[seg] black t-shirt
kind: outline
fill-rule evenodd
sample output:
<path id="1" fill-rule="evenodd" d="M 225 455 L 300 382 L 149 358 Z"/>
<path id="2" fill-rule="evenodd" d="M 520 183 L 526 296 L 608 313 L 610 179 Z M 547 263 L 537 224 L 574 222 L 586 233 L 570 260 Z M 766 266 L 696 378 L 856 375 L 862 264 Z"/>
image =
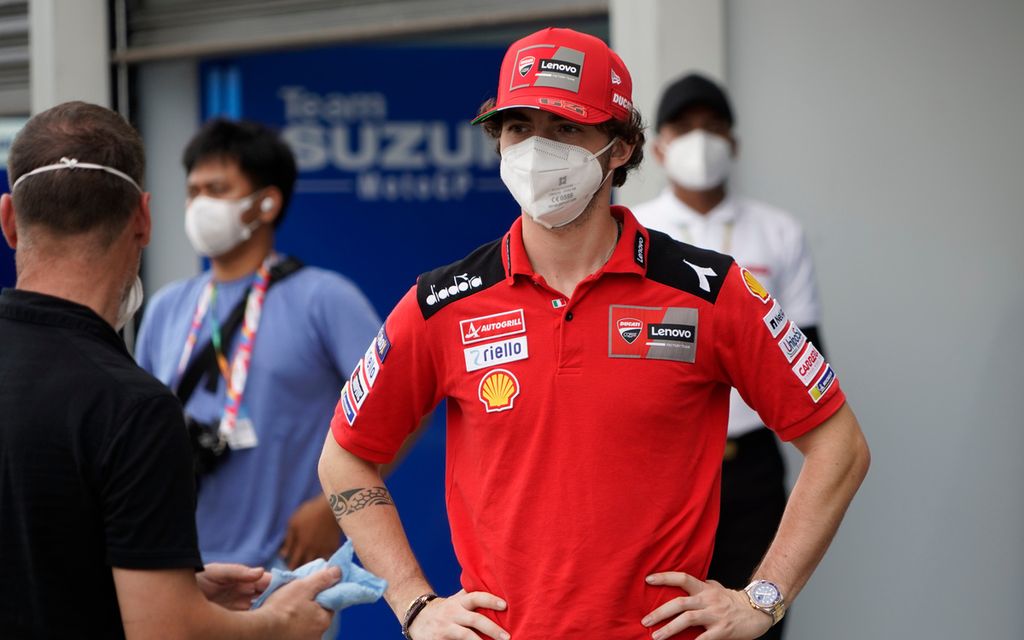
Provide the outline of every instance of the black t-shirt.
<path id="1" fill-rule="evenodd" d="M 55 297 L 9 289 L 0 293 L 0 570 L 0 634 L 5 638 L 120 638 L 123 632 L 111 567 L 134 569 L 201 568 L 194 517 L 195 499 L 190 453 L 180 405 L 170 390 L 137 366 L 113 329 L 89 308 Z"/>

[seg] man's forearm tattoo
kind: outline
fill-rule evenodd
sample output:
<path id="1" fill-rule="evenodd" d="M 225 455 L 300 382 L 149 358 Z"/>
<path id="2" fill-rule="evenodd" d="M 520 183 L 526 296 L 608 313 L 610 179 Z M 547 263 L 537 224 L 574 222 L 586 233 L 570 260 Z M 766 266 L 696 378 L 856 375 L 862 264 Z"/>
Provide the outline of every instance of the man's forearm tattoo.
<path id="1" fill-rule="evenodd" d="M 394 505 L 394 501 L 386 487 L 382 486 L 368 488 L 357 488 L 328 496 L 329 503 L 336 519 L 356 512 L 370 506 L 377 505 Z"/>

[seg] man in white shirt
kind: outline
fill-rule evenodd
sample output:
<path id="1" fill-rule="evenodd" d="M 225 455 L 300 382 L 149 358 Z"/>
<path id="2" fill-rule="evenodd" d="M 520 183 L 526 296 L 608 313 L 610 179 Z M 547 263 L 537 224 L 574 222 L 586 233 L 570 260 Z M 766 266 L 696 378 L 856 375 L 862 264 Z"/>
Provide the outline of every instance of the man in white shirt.
<path id="1" fill-rule="evenodd" d="M 720 87 L 702 75 L 689 74 L 665 88 L 657 111 L 655 157 L 665 170 L 670 182 L 658 198 L 632 208 L 637 218 L 645 227 L 662 231 L 683 242 L 732 255 L 764 284 L 779 303 L 764 319 L 773 334 L 781 334 L 788 318 L 799 326 L 820 351 L 822 345 L 818 335 L 819 303 L 812 260 L 799 222 L 781 210 L 727 193 L 727 177 L 737 154 L 737 143 L 733 134 L 734 118 L 728 98 Z M 786 504 L 785 470 L 777 439 L 734 389 L 730 401 L 729 436 L 723 463 L 721 515 L 709 577 L 731 588 L 741 588 L 748 582 L 774 535 Z M 781 638 L 782 624 L 774 626 L 763 638 Z"/>

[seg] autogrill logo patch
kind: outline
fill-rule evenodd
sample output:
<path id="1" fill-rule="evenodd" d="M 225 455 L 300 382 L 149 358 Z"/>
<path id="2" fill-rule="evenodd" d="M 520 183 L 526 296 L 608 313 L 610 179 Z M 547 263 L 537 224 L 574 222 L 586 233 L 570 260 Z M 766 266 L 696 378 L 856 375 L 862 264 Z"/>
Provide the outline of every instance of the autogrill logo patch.
<path id="1" fill-rule="evenodd" d="M 693 343 L 695 338 L 695 326 L 691 325 L 675 324 L 652 324 L 648 325 L 647 338 L 652 341 L 671 341 Z"/>
<path id="2" fill-rule="evenodd" d="M 641 333 L 644 324 L 641 320 L 633 318 L 622 318 L 617 321 L 617 329 L 619 334 L 623 340 L 630 344 L 634 343 Z"/>
<path id="3" fill-rule="evenodd" d="M 523 309 L 516 310 L 483 316 L 460 321 L 460 331 L 463 344 L 468 344 L 517 334 L 525 332 L 525 321 Z"/>
<path id="4" fill-rule="evenodd" d="M 542 59 L 539 63 L 539 73 L 556 73 L 570 76 L 578 78 L 580 75 L 581 65 L 556 59 Z"/>

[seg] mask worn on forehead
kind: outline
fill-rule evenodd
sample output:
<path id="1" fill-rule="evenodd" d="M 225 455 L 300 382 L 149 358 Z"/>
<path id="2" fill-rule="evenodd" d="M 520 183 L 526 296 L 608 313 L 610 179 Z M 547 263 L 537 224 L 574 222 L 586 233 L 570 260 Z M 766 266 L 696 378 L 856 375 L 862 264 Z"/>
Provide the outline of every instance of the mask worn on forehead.
<path id="1" fill-rule="evenodd" d="M 598 158 L 614 144 L 615 138 L 595 154 L 582 147 L 554 141 L 536 135 L 524 141 L 505 148 L 502 153 L 500 171 L 501 178 L 524 212 L 539 224 L 549 229 L 563 226 L 575 220 L 585 209 L 612 171 L 603 176 Z"/>
<path id="2" fill-rule="evenodd" d="M 142 280 L 137 274 L 126 296 L 122 299 L 115 324 L 115 330 L 120 331 L 130 321 L 141 306 L 144 298 L 144 292 Z"/>
<path id="3" fill-rule="evenodd" d="M 731 155 L 732 151 L 729 141 L 723 137 L 698 128 L 674 139 L 664 148 L 665 170 L 671 180 L 684 188 L 696 191 L 710 190 L 723 184 L 729 175 L 732 163 Z"/>
<path id="4" fill-rule="evenodd" d="M 238 200 L 230 200 L 218 199 L 200 195 L 193 198 L 186 209 L 185 220 L 185 230 L 190 242 L 197 253 L 207 257 L 217 257 L 226 253 L 251 237 L 252 233 L 262 223 L 258 218 L 246 226 L 242 221 L 242 217 L 251 207 L 256 195 L 255 193 Z"/>

